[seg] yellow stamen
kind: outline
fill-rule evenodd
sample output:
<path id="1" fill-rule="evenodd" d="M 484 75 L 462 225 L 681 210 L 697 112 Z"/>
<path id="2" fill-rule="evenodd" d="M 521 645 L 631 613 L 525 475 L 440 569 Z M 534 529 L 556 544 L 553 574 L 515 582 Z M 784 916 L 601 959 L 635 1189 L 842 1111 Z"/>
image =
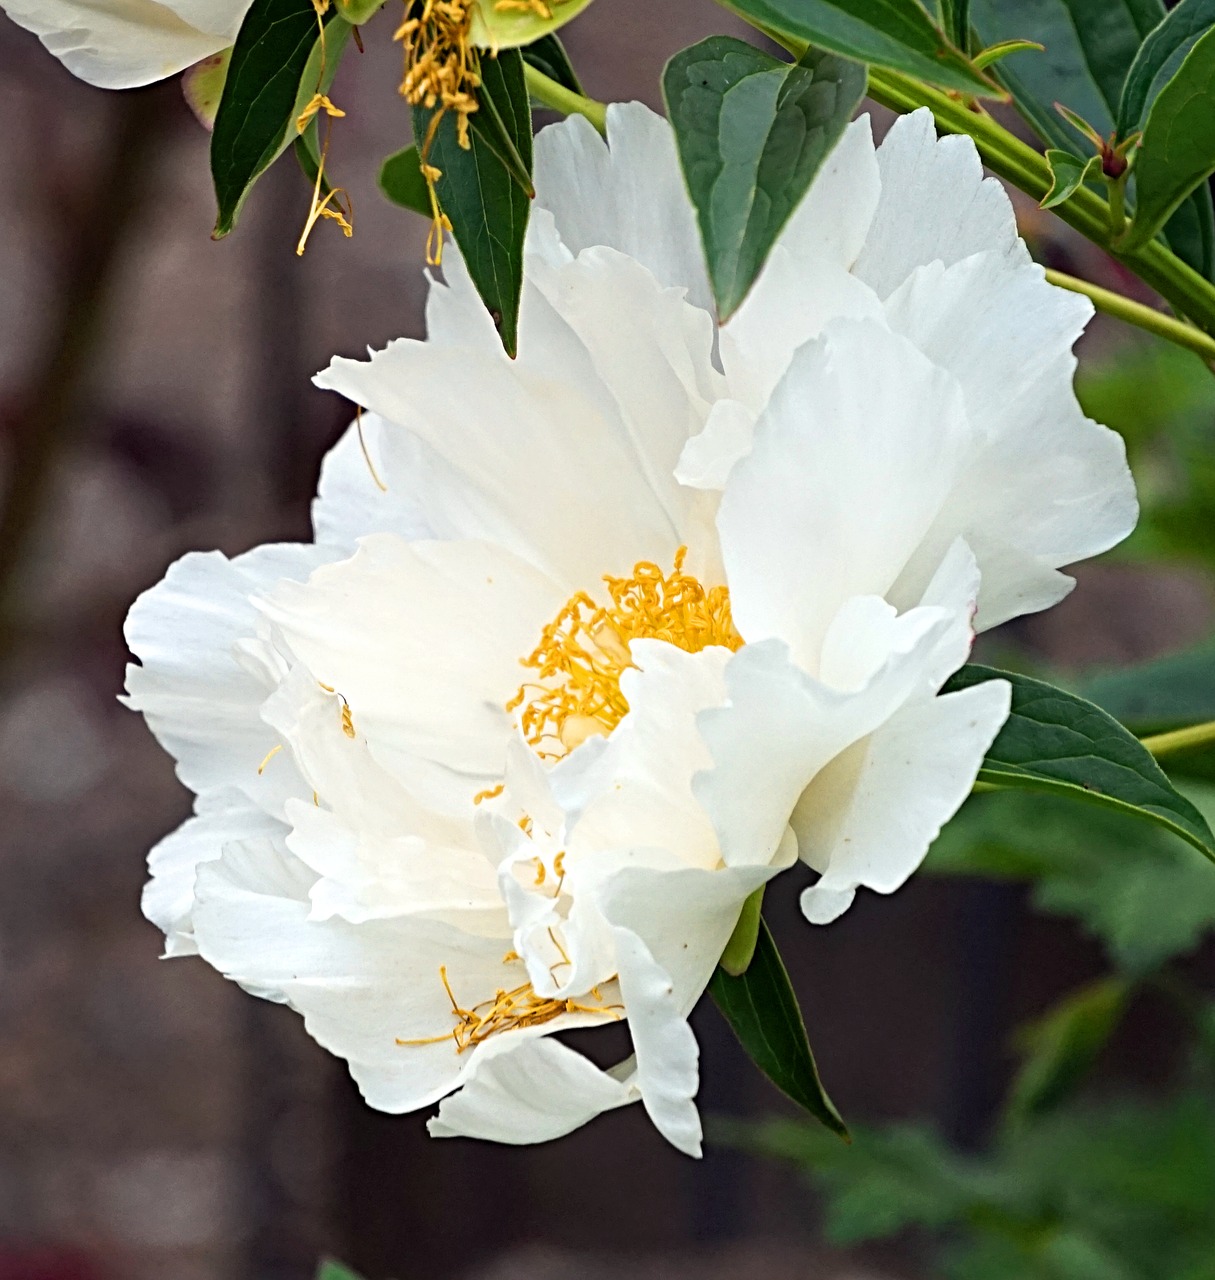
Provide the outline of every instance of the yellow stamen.
<path id="1" fill-rule="evenodd" d="M 473 805 L 479 805 L 488 800 L 496 798 L 502 794 L 505 788 L 503 783 L 500 783 L 495 786 L 484 790 L 476 794 L 473 799 Z"/>
<path id="2" fill-rule="evenodd" d="M 728 587 L 707 588 L 682 569 L 688 548 L 680 547 L 669 575 L 652 562 L 637 562 L 629 578 L 604 577 L 611 603 L 603 607 L 585 592 L 576 593 L 544 629 L 538 646 L 522 663 L 538 673 L 538 681 L 524 683 L 506 709 L 519 711 L 523 734 L 543 758 L 560 758 L 590 736 L 611 733 L 630 708 L 620 689 L 620 675 L 632 664 L 628 645 L 633 639 L 648 638 L 666 641 L 691 654 L 715 645 L 737 650 L 742 642 L 732 622 Z"/>
<path id="3" fill-rule="evenodd" d="M 537 870 L 534 884 L 540 886 L 545 882 L 547 871 L 545 864 L 542 860 L 536 858 Z"/>
<path id="4" fill-rule="evenodd" d="M 374 482 L 379 490 L 386 493 L 388 488 L 381 480 L 376 471 L 369 452 L 364 435 L 362 421 L 362 407 L 356 405 L 356 423 L 358 438 L 364 460 Z"/>
<path id="5" fill-rule="evenodd" d="M 284 749 L 281 743 L 271 749 L 257 768 L 257 774 L 261 776 L 272 759 Z"/>
<path id="6" fill-rule="evenodd" d="M 448 980 L 446 966 L 441 966 L 440 977 L 451 1003 L 456 1025 L 446 1034 L 415 1039 L 395 1039 L 401 1047 L 435 1044 L 451 1039 L 459 1055 L 501 1032 L 546 1024 L 564 1014 L 583 1013 L 601 1015 L 617 1021 L 624 1006 L 603 1004 L 601 996 L 595 997 L 600 1003 L 590 1004 L 570 998 L 548 998 L 538 996 L 529 981 L 509 991 L 499 989 L 493 997 L 467 1010 L 458 1004 Z"/>
<path id="7" fill-rule="evenodd" d="M 297 133 L 302 135 L 319 112 L 324 111 L 327 117 L 325 135 L 317 162 L 317 169 L 309 213 L 296 248 L 297 256 L 303 256 L 312 231 L 318 221 L 324 219 L 336 221 L 347 239 L 353 235 L 353 200 L 344 188 L 332 188 L 322 198 L 331 132 L 332 118 L 343 118 L 346 113 L 335 105 L 321 90 L 326 78 L 326 29 L 323 16 L 329 9 L 330 0 L 313 0 L 320 34 L 320 53 L 317 90 L 296 121 Z M 345 209 L 340 202 L 344 196 L 346 202 Z"/>
<path id="8" fill-rule="evenodd" d="M 405 0 L 405 18 L 393 37 L 402 44 L 405 69 L 399 91 L 411 106 L 420 106 L 436 112 L 418 149 L 432 209 L 432 228 L 427 244 L 427 259 L 433 266 L 441 263 L 443 231 L 450 231 L 452 226 L 440 208 L 435 185 L 442 172 L 429 163 L 430 150 L 439 125 L 446 113 L 455 112 L 457 144 L 465 150 L 470 149 L 469 118 L 478 108 L 477 91 L 481 83 L 480 55 L 469 39 L 475 0 Z"/>

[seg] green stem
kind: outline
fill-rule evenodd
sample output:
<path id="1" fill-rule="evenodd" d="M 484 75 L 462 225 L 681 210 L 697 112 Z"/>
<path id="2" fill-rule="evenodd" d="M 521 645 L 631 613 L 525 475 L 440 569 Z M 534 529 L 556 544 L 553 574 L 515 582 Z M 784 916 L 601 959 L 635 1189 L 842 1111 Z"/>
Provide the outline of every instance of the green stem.
<path id="1" fill-rule="evenodd" d="M 1125 233 L 1127 225 L 1127 219 L 1125 209 L 1126 174 L 1121 177 L 1107 182 L 1109 194 L 1110 221 L 1109 234 L 1111 242 L 1115 241 Z"/>
<path id="2" fill-rule="evenodd" d="M 592 99 L 565 87 L 530 64 L 524 63 L 525 81 L 530 95 L 542 104 L 568 116 L 574 114 L 583 116 L 603 135 L 606 131 L 606 104 Z"/>
<path id="3" fill-rule="evenodd" d="M 1141 740 L 1143 745 L 1158 760 L 1206 746 L 1215 745 L 1215 720 L 1148 737 Z"/>
<path id="4" fill-rule="evenodd" d="M 1215 338 L 1185 322 L 1125 296 L 1055 270 L 1048 269 L 1045 276 L 1054 285 L 1089 297 L 1098 310 L 1191 350 L 1207 361 L 1215 361 Z"/>

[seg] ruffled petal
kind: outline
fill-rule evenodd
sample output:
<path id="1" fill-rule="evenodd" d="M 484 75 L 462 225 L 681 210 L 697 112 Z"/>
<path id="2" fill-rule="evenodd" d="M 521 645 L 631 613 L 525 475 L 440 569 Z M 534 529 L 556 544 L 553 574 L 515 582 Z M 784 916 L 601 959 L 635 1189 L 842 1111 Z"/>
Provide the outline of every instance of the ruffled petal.
<path id="1" fill-rule="evenodd" d="M 880 182 L 868 116 L 853 122 L 826 160 L 806 195 L 783 230 L 745 301 L 722 328 L 720 350 L 732 395 L 757 412 L 763 407 L 798 346 L 820 334 L 829 321 L 840 316 L 881 318 L 881 303 L 875 293 L 851 272 L 864 243 L 879 198 Z"/>
<path id="2" fill-rule="evenodd" d="M 752 452 L 734 467 L 722 499 L 718 521 L 735 625 L 748 643 L 775 637 L 787 642 L 797 663 L 814 673 L 826 629 L 845 600 L 858 594 L 886 595 L 926 536 L 955 482 L 969 430 L 960 389 L 949 375 L 929 362 L 910 342 L 871 322 L 836 322 L 820 342 L 801 348 L 757 425 Z"/>
<path id="3" fill-rule="evenodd" d="M 641 103 L 612 103 L 607 110 L 607 142 L 579 115 L 545 128 L 537 135 L 535 147 L 535 182 L 538 207 L 551 211 L 560 237 L 573 255 L 593 246 L 608 246 L 630 256 L 646 267 L 663 286 L 685 288 L 690 303 L 712 313 L 713 305 L 693 207 L 682 178 L 670 124 Z"/>
<path id="4" fill-rule="evenodd" d="M 285 835 L 285 827 L 252 804 L 247 797 L 236 791 L 209 793 L 197 801 L 195 814 L 151 849 L 148 859 L 150 876 L 142 895 L 143 915 L 165 933 L 165 957 L 197 954 L 192 922 L 198 865 L 218 859 L 229 842 Z"/>
<path id="5" fill-rule="evenodd" d="M 547 1036 L 510 1044 L 503 1041 L 501 1051 L 481 1053 L 461 1090 L 445 1099 L 427 1127 L 432 1137 L 468 1137 L 511 1144 L 527 1144 L 561 1138 L 606 1111 L 637 1101 L 641 1096 L 632 1077 L 622 1080 L 600 1069 L 582 1055 Z"/>
<path id="6" fill-rule="evenodd" d="M 916 270 L 887 302 L 889 323 L 956 379 L 963 392 L 972 429 L 967 461 L 923 546 L 890 595 L 903 606 L 915 602 L 944 545 L 957 536 L 965 537 L 978 556 L 983 578 L 978 617 L 981 630 L 1058 601 L 1073 583 L 1054 570 L 1097 554 L 1123 540 L 1138 518 L 1135 491 L 1121 436 L 1085 417 L 1072 390 L 1076 361 L 1071 349 L 1093 311 L 1088 300 L 1048 284 L 1040 265 L 1010 263 L 1005 255 L 989 251 L 947 267 L 939 263 Z"/>
<path id="7" fill-rule="evenodd" d="M 505 707 L 522 680 L 521 657 L 533 650 L 543 626 L 564 602 L 564 593 L 538 571 L 495 546 L 471 542 L 407 542 L 388 533 L 365 538 L 354 558 L 318 571 L 307 583 L 285 583 L 259 603 L 273 626 L 277 642 L 307 668 L 313 679 L 337 693 L 349 713 L 351 730 L 365 736 L 373 756 L 407 785 L 416 772 L 419 758 L 468 775 L 468 800 L 490 778 L 500 778 L 513 723 Z"/>
<path id="8" fill-rule="evenodd" d="M 814 778 L 797 804 L 792 821 L 803 860 L 822 873 L 819 881 L 801 894 L 802 910 L 812 923 L 828 923 L 842 913 L 860 885 L 885 894 L 898 889 L 921 863 L 932 841 L 969 795 L 985 753 L 1009 714 L 1011 688 L 1006 681 L 991 681 L 960 692 L 909 702 L 872 734 L 840 755 Z"/>
<path id="9" fill-rule="evenodd" d="M 900 616 L 880 599 L 863 597 L 842 608 L 824 644 L 824 674 L 839 682 L 835 687 L 813 678 L 792 661 L 787 647 L 779 640 L 746 645 L 726 666 L 728 705 L 702 712 L 698 721 L 715 766 L 695 779 L 694 790 L 715 824 L 727 864 L 764 860 L 778 849 L 797 801 L 809 783 L 843 751 L 876 731 L 909 700 L 933 695 L 950 672 L 964 663 L 972 639 L 967 613 L 926 607 Z"/>
<path id="10" fill-rule="evenodd" d="M 15 22 L 38 35 L 47 49 L 78 77 L 99 87 L 115 89 L 136 87 L 166 78 L 232 44 L 249 0 L 179 0 L 94 0 L 6 0 L 3 11 Z"/>
<path id="11" fill-rule="evenodd" d="M 677 485 L 672 474 L 684 445 L 700 428 L 722 386 L 711 361 L 713 334 L 710 320 L 628 258 L 609 249 L 594 249 L 575 260 L 533 261 L 521 311 L 519 360 L 510 362 L 501 351 L 400 340 L 363 362 L 338 359 L 316 379 L 318 385 L 341 392 L 394 424 L 380 435 L 388 493 L 400 492 L 439 538 L 485 538 L 533 561 L 574 590 L 593 586 L 606 572 L 625 573 L 640 559 L 669 560 L 678 546 L 708 538 L 709 510 L 701 496 Z"/>
<path id="12" fill-rule="evenodd" d="M 317 496 L 312 505 L 312 521 L 316 543 L 330 545 L 347 555 L 353 554 L 359 538 L 374 533 L 391 532 L 409 540 L 434 537 L 413 487 L 416 482 L 414 470 L 394 472 L 391 487 L 383 480 L 386 474 L 384 434 L 392 429 L 376 415 L 368 413 L 350 426 L 322 461 Z"/>
<path id="13" fill-rule="evenodd" d="M 178 776 L 193 791 L 240 790 L 266 811 L 281 817 L 286 798 L 308 793 L 290 760 L 271 760 L 259 775 L 259 766 L 280 743 L 277 733 L 261 719 L 260 707 L 274 687 L 274 679 L 251 666 L 241 647 L 255 635 L 257 616 L 252 596 L 286 580 L 300 581 L 336 553 L 314 546 L 283 544 L 263 546 L 230 561 L 218 552 L 188 554 L 170 568 L 163 581 L 139 597 L 126 618 L 126 642 L 142 665 L 128 665 L 126 706 L 143 713 L 154 734 L 176 760 Z"/>
<path id="14" fill-rule="evenodd" d="M 679 1004 L 673 980 L 658 964 L 642 940 L 629 929 L 614 929 L 621 996 L 628 1013 L 629 1028 L 636 1058 L 636 1081 L 644 1106 L 655 1126 L 678 1150 L 695 1157 L 701 1156 L 702 1127 L 694 1100 L 698 1087 L 698 1046 Z"/>
<path id="15" fill-rule="evenodd" d="M 973 139 L 955 134 L 938 140 L 931 111 L 923 108 L 896 120 L 876 153 L 881 179 L 881 196 L 854 272 L 884 300 L 918 267 L 939 261 L 948 266 L 979 252 L 995 251 L 1012 264 L 1029 262 L 1028 252 L 1019 237 L 1011 203 L 999 180 L 983 177 L 982 165 Z"/>

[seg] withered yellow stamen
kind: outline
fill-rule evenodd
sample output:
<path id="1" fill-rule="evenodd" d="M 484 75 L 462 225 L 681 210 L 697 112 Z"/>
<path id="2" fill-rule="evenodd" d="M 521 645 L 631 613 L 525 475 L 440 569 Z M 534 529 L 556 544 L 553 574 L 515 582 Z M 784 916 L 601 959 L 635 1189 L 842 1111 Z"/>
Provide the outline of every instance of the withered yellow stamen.
<path id="1" fill-rule="evenodd" d="M 479 805 L 488 800 L 496 798 L 502 794 L 505 788 L 504 783 L 500 783 L 492 787 L 481 791 L 476 794 L 473 799 L 473 805 Z"/>
<path id="2" fill-rule="evenodd" d="M 714 645 L 736 650 L 743 643 L 732 622 L 727 586 L 705 587 L 697 578 L 682 571 L 688 548 L 682 546 L 675 555 L 673 571 L 666 573 L 654 562 L 637 562 L 629 578 L 604 577 L 611 603 L 601 606 L 585 592 L 576 593 L 546 627 L 536 648 L 522 663 L 539 674 L 537 681 L 524 683 L 506 709 L 519 712 L 523 734 L 541 756 L 558 759 L 590 736 L 610 733 L 629 710 L 620 688 L 620 674 L 632 664 L 628 644 L 635 639 L 660 639 L 692 654 Z"/>
<path id="3" fill-rule="evenodd" d="M 509 991 L 498 989 L 493 998 L 482 1002 L 470 1009 L 463 1008 L 456 999 L 448 979 L 446 967 L 442 966 L 438 972 L 451 1004 L 456 1025 L 445 1034 L 415 1039 L 396 1039 L 396 1043 L 403 1047 L 435 1044 L 452 1040 L 459 1055 L 501 1032 L 546 1024 L 566 1013 L 586 1013 L 604 1016 L 612 1020 L 618 1020 L 623 1006 L 600 1003 L 591 1005 L 571 998 L 548 998 L 538 996 L 529 981 Z"/>

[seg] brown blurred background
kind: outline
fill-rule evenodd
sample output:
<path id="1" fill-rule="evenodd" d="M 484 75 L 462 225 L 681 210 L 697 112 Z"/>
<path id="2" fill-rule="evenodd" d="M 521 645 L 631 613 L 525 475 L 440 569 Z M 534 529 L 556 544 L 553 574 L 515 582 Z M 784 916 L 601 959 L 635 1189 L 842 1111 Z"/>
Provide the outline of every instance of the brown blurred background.
<path id="1" fill-rule="evenodd" d="M 409 140 L 389 15 L 366 27 L 366 53 L 348 58 L 332 95 L 348 114 L 334 125 L 331 169 L 354 193 L 357 232 L 350 242 L 322 223 L 302 261 L 293 253 L 310 192 L 289 156 L 257 187 L 236 233 L 213 244 L 206 134 L 184 106 L 177 84 L 111 95 L 74 81 L 33 39 L 0 16 L 0 280 L 0 680 L 0 1280 L 306 1280 L 322 1251 L 342 1256 L 376 1280 L 747 1277 L 922 1275 L 915 1245 L 842 1259 L 819 1242 L 813 1197 L 785 1171 L 721 1150 L 694 1164 L 665 1147 L 636 1107 L 540 1150 L 429 1141 L 421 1117 L 387 1118 L 363 1109 L 341 1066 L 310 1041 L 292 1013 L 248 998 L 197 960 L 159 962 L 159 935 L 138 913 L 146 849 L 188 813 L 188 797 L 141 721 L 116 704 L 126 656 L 120 629 L 128 603 L 187 549 L 218 547 L 231 554 L 270 538 L 303 537 L 318 460 L 348 419 L 350 408 L 308 381 L 331 358 L 422 330 L 424 223 L 384 203 L 373 186 L 379 160 Z M 795 893 L 780 893 L 776 919 L 829 1086 L 845 1114 L 871 1121 L 904 1114 L 936 1117 L 963 1145 L 980 1142 L 1005 1075 L 1007 1028 L 1100 965 L 1098 950 L 1064 925 L 1030 918 L 1014 890 L 920 879 L 889 901 L 867 897 L 836 927 L 814 932 L 795 920 Z M 1207 586 L 1190 576 L 1094 568 L 1077 598 L 1020 637 L 1066 661 L 1146 655 L 1198 636 L 1211 618 Z M 568 46 L 592 94 L 658 103 L 659 69 L 673 51 L 731 22 L 707 0 L 604 0 L 568 30 Z M 748 1114 L 780 1109 L 780 1099 L 748 1065 L 712 1008 L 699 1011 L 704 1111 Z M 1160 1062 L 1144 1046 L 1166 1026 L 1149 1007 L 1119 1050 L 1120 1069 L 1150 1079 Z M 1104 271 L 1095 254 L 1064 241 L 1052 248 L 1082 274 Z M 1027 229 L 1047 234 L 1041 217 L 1026 209 Z"/>

